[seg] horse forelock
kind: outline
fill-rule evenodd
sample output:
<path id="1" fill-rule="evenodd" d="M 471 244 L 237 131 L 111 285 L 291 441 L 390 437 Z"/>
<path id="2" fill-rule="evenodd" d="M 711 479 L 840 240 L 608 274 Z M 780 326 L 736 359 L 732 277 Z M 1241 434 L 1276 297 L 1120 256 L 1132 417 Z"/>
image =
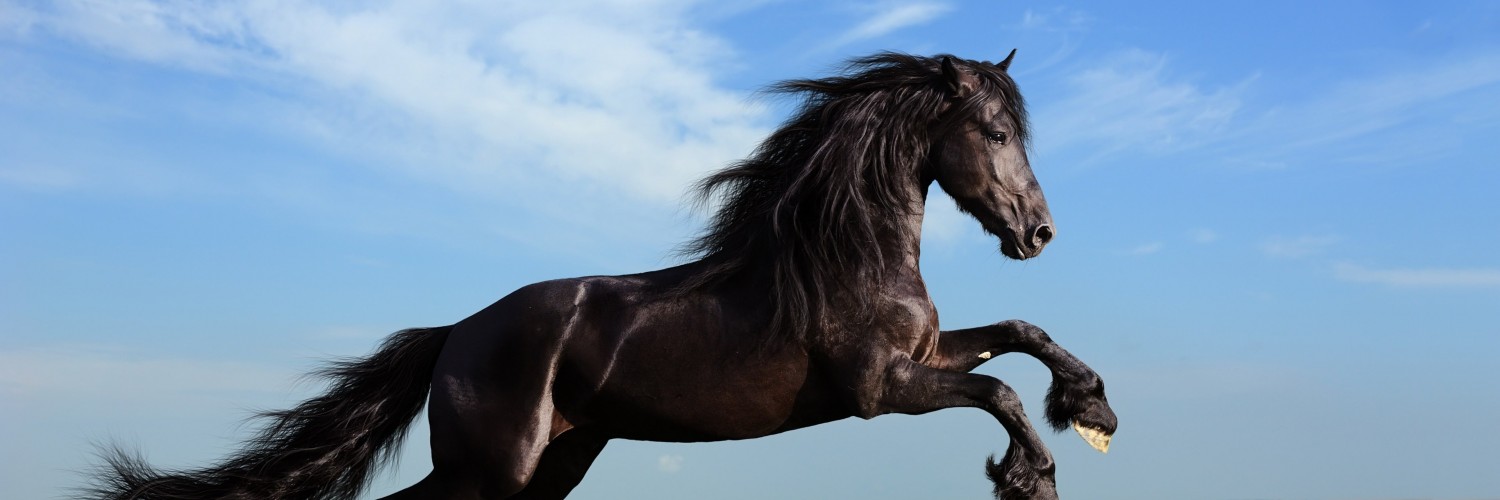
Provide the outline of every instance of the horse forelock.
<path id="1" fill-rule="evenodd" d="M 804 337 L 812 328 L 828 324 L 833 297 L 845 297 L 838 321 L 859 321 L 870 313 L 867 292 L 881 285 L 889 256 L 885 254 L 878 236 L 921 205 L 920 190 L 911 188 L 919 182 L 921 163 L 927 160 L 935 131 L 941 131 L 983 109 L 985 103 L 998 97 L 1015 123 L 1019 140 L 1027 138 L 1025 110 L 1012 80 L 993 64 L 956 59 L 979 78 L 975 94 L 948 107 L 941 80 L 940 58 L 884 53 L 852 61 L 844 74 L 827 78 L 787 81 L 770 87 L 770 92 L 801 97 L 801 107 L 746 159 L 712 174 L 696 184 L 700 202 L 712 202 L 717 194 L 718 207 L 704 232 L 683 246 L 682 253 L 702 257 L 707 265 L 681 288 L 688 291 L 748 272 L 768 273 L 767 287 L 774 311 L 768 340 Z"/>

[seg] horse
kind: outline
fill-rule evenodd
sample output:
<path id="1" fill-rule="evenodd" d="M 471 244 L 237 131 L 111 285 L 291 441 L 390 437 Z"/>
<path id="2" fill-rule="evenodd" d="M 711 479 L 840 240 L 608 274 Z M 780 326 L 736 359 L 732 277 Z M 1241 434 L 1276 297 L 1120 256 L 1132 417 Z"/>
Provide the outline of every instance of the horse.
<path id="1" fill-rule="evenodd" d="M 918 266 L 925 198 L 934 182 L 998 241 L 1001 254 L 1017 261 L 1037 256 L 1055 234 L 1048 206 L 1027 158 L 1028 124 L 1024 101 L 1008 71 L 1015 50 L 999 63 L 884 52 L 855 59 L 836 76 L 780 82 L 768 91 L 798 98 L 801 106 L 748 157 L 708 176 L 694 186 L 700 202 L 716 206 L 703 232 L 683 247 L 691 262 L 640 274 L 562 279 L 525 285 L 455 325 L 397 331 L 367 358 L 336 361 L 319 373 L 332 379 L 328 391 L 287 410 L 265 413 L 270 422 L 241 450 L 209 468 L 155 471 L 137 454 L 108 450 L 87 493 L 93 499 L 354 499 L 401 444 L 408 425 L 427 406 L 433 471 L 417 483 L 385 499 L 553 499 L 566 497 L 611 439 L 694 442 L 756 438 L 851 417 L 866 419 L 893 413 L 916 415 L 952 407 L 978 407 L 993 416 L 1009 435 L 1003 460 L 984 463 L 998 499 L 1056 499 L 1055 464 L 1012 388 L 994 377 L 969 372 L 995 356 L 1015 352 L 1031 355 L 1049 368 L 1053 379 L 1046 398 L 1045 419 L 1059 433 L 1071 424 L 1090 445 L 1105 452 L 1118 424 L 1099 375 L 1032 324 L 1014 319 L 976 328 L 942 331 Z"/>

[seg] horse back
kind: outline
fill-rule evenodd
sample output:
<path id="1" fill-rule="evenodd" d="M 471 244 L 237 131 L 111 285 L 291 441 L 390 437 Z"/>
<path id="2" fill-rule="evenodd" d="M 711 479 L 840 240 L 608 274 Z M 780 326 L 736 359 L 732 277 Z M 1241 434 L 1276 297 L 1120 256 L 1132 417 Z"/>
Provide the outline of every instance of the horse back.
<path id="1" fill-rule="evenodd" d="M 456 325 L 435 377 L 482 378 L 490 389 L 521 405 L 546 398 L 561 419 L 574 427 L 587 427 L 611 437 L 664 441 L 703 441 L 752 438 L 848 416 L 825 408 L 821 383 L 802 344 L 763 346 L 766 311 L 755 310 L 763 301 L 739 300 L 732 291 L 672 292 L 673 269 L 637 275 L 571 278 L 537 283 L 522 288 Z"/>

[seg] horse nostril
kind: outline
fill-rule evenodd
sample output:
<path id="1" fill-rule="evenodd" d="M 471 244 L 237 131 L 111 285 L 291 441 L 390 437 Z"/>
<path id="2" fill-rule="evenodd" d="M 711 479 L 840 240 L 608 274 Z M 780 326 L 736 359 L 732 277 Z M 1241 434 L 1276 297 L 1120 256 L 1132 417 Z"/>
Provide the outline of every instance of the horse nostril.
<path id="1" fill-rule="evenodd" d="M 1054 231 L 1050 225 L 1044 224 L 1033 230 L 1032 243 L 1034 247 L 1039 248 L 1050 242 L 1054 235 Z"/>

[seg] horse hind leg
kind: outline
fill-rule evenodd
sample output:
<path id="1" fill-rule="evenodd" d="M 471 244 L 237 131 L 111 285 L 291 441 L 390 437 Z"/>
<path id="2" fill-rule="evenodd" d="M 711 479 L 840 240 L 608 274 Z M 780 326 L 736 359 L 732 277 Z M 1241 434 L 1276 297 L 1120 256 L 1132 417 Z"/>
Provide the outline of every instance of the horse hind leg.
<path id="1" fill-rule="evenodd" d="M 502 500 L 523 492 L 541 461 L 548 444 L 567 425 L 556 419 L 552 390 L 564 347 L 579 317 L 586 290 L 575 282 L 548 282 L 527 286 L 455 326 L 433 373 L 429 411 L 433 472 L 424 480 L 392 497 L 398 499 L 429 499 Z"/>
<path id="2" fill-rule="evenodd" d="M 509 398 L 473 398 L 468 394 L 454 395 L 455 385 L 435 382 L 429 415 L 433 471 L 421 481 L 381 500 L 498 500 L 510 498 L 524 489 L 539 464 L 549 436 L 552 411 L 550 404 L 504 404 Z M 520 408 L 529 408 L 533 411 L 516 411 Z"/>
<path id="3" fill-rule="evenodd" d="M 608 438 L 584 429 L 573 429 L 563 433 L 552 440 L 546 448 L 532 477 L 523 490 L 510 497 L 510 500 L 548 500 L 563 499 L 581 482 L 589 467 L 604 448 Z"/>
<path id="4" fill-rule="evenodd" d="M 505 498 L 509 500 L 562 500 L 581 482 L 590 466 L 607 444 L 608 438 L 583 430 L 572 430 L 557 437 L 548 444 L 541 456 L 530 479 L 520 491 Z M 474 488 L 462 486 L 467 482 L 435 470 L 419 483 L 384 498 L 382 500 L 414 500 L 460 498 L 491 498 L 476 493 Z"/>

